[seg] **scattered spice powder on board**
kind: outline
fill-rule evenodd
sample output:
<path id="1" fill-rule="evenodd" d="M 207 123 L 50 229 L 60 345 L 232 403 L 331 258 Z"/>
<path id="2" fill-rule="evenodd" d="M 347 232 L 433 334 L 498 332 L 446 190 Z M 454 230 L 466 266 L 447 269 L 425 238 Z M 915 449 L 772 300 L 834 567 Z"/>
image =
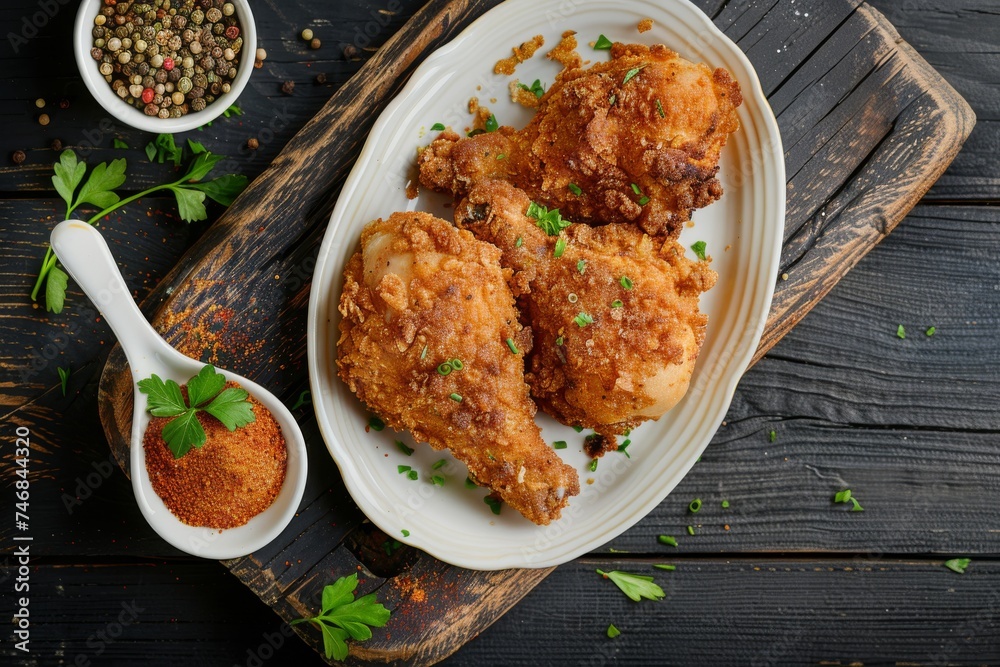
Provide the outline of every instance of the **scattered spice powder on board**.
<path id="1" fill-rule="evenodd" d="M 512 48 L 513 56 L 497 61 L 494 68 L 494 74 L 512 75 L 515 71 L 517 65 L 532 57 L 539 48 L 544 45 L 544 38 L 540 35 L 536 35 L 532 39 L 521 44 L 520 46 Z"/>
<path id="2" fill-rule="evenodd" d="M 582 60 L 576 49 L 578 45 L 575 35 L 575 31 L 570 30 L 563 33 L 560 42 L 545 56 L 549 59 L 559 63 L 569 69 L 582 67 Z"/>
<path id="3" fill-rule="evenodd" d="M 287 449 L 280 427 L 272 414 L 252 396 L 249 396 L 256 420 L 231 432 L 219 420 L 204 412 L 198 412 L 197 417 L 206 433 L 206 444 L 200 448 L 195 448 L 176 460 L 162 437 L 162 430 L 169 418 L 152 418 L 145 432 L 143 442 L 147 469 L 153 488 L 173 514 L 188 525 L 224 529 L 243 525 L 270 506 L 278 495 L 286 475 Z M 238 387 L 237 383 L 229 382 L 226 387 Z M 186 398 L 186 384 L 181 388 Z"/>
<path id="4" fill-rule="evenodd" d="M 646 18 L 641 20 L 638 24 L 638 33 L 644 33 L 652 29 L 654 24 L 653 20 L 649 18 Z"/>

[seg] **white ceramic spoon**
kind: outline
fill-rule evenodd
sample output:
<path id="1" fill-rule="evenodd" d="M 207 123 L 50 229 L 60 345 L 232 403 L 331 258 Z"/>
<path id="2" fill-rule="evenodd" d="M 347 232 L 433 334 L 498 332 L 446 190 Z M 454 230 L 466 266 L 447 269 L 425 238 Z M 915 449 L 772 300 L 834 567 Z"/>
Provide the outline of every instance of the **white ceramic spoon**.
<path id="1" fill-rule="evenodd" d="M 186 525 L 170 512 L 151 486 L 144 459 L 143 436 L 150 419 L 147 409 L 147 396 L 136 390 L 135 383 L 155 373 L 165 380 L 170 379 L 182 384 L 201 370 L 204 364 L 184 356 L 164 341 L 146 320 L 132 298 L 105 240 L 97 229 L 82 221 L 68 220 L 57 225 L 51 235 L 51 245 L 60 262 L 101 312 L 117 337 L 127 357 L 133 378 L 134 409 L 130 445 L 130 472 L 133 489 L 141 511 L 152 528 L 170 544 L 189 554 L 212 559 L 228 559 L 247 555 L 269 543 L 286 527 L 298 508 L 306 482 L 307 456 L 303 435 L 291 413 L 273 394 L 250 380 L 221 369 L 216 369 L 229 380 L 237 382 L 270 411 L 280 425 L 288 450 L 286 475 L 283 486 L 273 504 L 243 526 L 222 530 Z"/>

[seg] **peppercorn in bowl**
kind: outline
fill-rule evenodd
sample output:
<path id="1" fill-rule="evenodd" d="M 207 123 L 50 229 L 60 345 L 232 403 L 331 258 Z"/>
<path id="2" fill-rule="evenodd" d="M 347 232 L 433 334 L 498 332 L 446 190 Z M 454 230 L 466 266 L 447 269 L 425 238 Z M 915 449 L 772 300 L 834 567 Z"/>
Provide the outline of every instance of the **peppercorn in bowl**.
<path id="1" fill-rule="evenodd" d="M 235 102 L 245 86 L 253 69 L 257 41 L 254 20 L 247 0 L 82 0 L 74 30 L 74 54 L 84 82 L 101 106 L 115 118 L 135 128 L 156 133 L 173 133 L 194 129 L 216 118 Z"/>

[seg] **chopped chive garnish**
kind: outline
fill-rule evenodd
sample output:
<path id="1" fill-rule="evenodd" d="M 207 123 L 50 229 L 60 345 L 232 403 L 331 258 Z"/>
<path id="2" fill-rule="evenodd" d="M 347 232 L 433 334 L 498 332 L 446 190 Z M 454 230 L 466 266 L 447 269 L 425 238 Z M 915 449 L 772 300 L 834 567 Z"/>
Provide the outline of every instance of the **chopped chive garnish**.
<path id="1" fill-rule="evenodd" d="M 497 130 L 499 126 L 499 124 L 494 114 L 491 114 L 485 122 L 485 132 L 493 132 Z"/>
<path id="2" fill-rule="evenodd" d="M 726 509 L 730 507 L 730 502 L 727 500 L 723 500 L 721 503 L 721 508 Z"/>
<path id="3" fill-rule="evenodd" d="M 438 122 L 431 126 L 431 131 L 441 131 L 445 130 L 445 126 L 442 123 Z"/>
<path id="4" fill-rule="evenodd" d="M 467 476 L 464 484 L 467 489 L 473 489 L 477 488 L 477 487 L 476 483 L 472 481 L 470 477 Z"/>
<path id="5" fill-rule="evenodd" d="M 440 375 L 445 376 L 449 375 L 453 371 L 451 364 L 448 362 L 443 362 L 437 367 L 437 371 Z"/>
<path id="6" fill-rule="evenodd" d="M 697 257 L 702 261 L 706 260 L 706 248 L 707 244 L 703 241 L 696 241 L 691 247 Z"/>
<path id="7" fill-rule="evenodd" d="M 772 429 L 769 433 L 769 441 L 773 443 L 774 442 L 776 441 L 776 431 Z"/>
<path id="8" fill-rule="evenodd" d="M 646 66 L 642 65 L 631 69 L 627 72 L 622 82 L 623 86 L 629 82 L 633 78 Z"/>
<path id="9" fill-rule="evenodd" d="M 588 467 L 588 469 L 592 472 L 596 471 L 599 461 L 597 458 L 593 458 Z"/>
<path id="10" fill-rule="evenodd" d="M 404 465 L 397 465 L 397 473 L 400 474 L 410 471 L 412 469 L 410 466 Z"/>
<path id="11" fill-rule="evenodd" d="M 456 393 L 451 393 L 453 394 L 450 394 L 449 398 L 454 401 L 460 403 L 462 402 L 463 398 L 460 394 Z"/>
<path id="12" fill-rule="evenodd" d="M 410 470 L 407 475 L 407 477 L 411 480 L 418 480 L 419 475 L 417 471 L 415 470 Z"/>
<path id="13" fill-rule="evenodd" d="M 499 161 L 504 159 L 507 157 L 506 154 L 501 153 L 497 155 L 496 160 Z"/>
<path id="14" fill-rule="evenodd" d="M 689 504 L 688 508 L 691 513 L 697 513 L 702 507 L 702 500 L 699 498 L 694 498 Z"/>
<path id="15" fill-rule="evenodd" d="M 575 293 L 571 293 L 567 295 L 567 298 L 570 303 L 575 303 L 578 301 L 578 297 Z"/>
<path id="16" fill-rule="evenodd" d="M 458 371 L 462 370 L 464 368 L 464 364 L 459 358 L 454 358 L 448 362 L 453 370 Z"/>
<path id="17" fill-rule="evenodd" d="M 399 448 L 401 452 L 408 456 L 412 455 L 414 449 L 409 447 L 400 440 L 395 440 L 395 445 Z"/>
<path id="18" fill-rule="evenodd" d="M 428 351 L 428 347 L 426 344 L 423 348 L 422 353 L 421 351 L 420 359 L 423 360 L 425 359 Z"/>
<path id="19" fill-rule="evenodd" d="M 640 187 L 636 184 L 632 182 L 631 187 L 632 189 L 635 194 L 640 195 L 642 194 Z"/>
<path id="20" fill-rule="evenodd" d="M 930 326 L 925 332 L 926 336 L 930 337 L 934 335 L 936 331 L 936 327 L 934 326 Z"/>
<path id="21" fill-rule="evenodd" d="M 653 567 L 659 569 L 669 571 L 675 571 L 677 566 L 670 564 L 654 564 Z"/>
<path id="22" fill-rule="evenodd" d="M 518 248 L 522 247 L 523 243 L 523 238 L 519 236 L 516 240 L 515 245 Z"/>
<path id="23" fill-rule="evenodd" d="M 581 328 L 583 328 L 590 324 L 592 324 L 594 320 L 593 320 L 592 316 L 585 312 L 581 312 L 572 320 Z"/>
<path id="24" fill-rule="evenodd" d="M 604 34 L 600 34 L 593 47 L 596 50 L 610 50 L 613 44 Z"/>
<path id="25" fill-rule="evenodd" d="M 606 632 L 608 638 L 614 638 L 618 637 L 621 633 L 619 629 L 613 624 L 609 624 Z"/>
<path id="26" fill-rule="evenodd" d="M 631 456 L 627 450 L 631 443 L 631 439 L 627 439 L 618 446 L 617 452 L 626 454 L 627 458 L 631 458 Z"/>
<path id="27" fill-rule="evenodd" d="M 611 308 L 615 309 L 622 308 L 624 303 L 620 300 L 616 300 L 611 303 Z"/>
<path id="28" fill-rule="evenodd" d="M 385 427 L 385 422 L 375 415 L 370 415 L 368 425 L 372 430 L 378 431 L 382 431 Z"/>
<path id="29" fill-rule="evenodd" d="M 443 486 L 445 481 L 444 477 L 440 475 L 435 475 L 431 477 L 432 483 L 437 486 Z"/>
<path id="30" fill-rule="evenodd" d="M 585 273 L 586 265 L 586 260 L 580 259 L 582 260 L 578 260 L 577 264 L 577 268 L 578 272 L 582 275 Z"/>
<path id="31" fill-rule="evenodd" d="M 536 225 L 548 234 L 547 235 L 554 236 L 558 235 L 561 230 L 571 225 L 570 221 L 563 218 L 557 209 L 550 210 L 546 207 L 538 204 L 532 201 L 525 213 L 526 216 L 536 220 Z"/>
<path id="32" fill-rule="evenodd" d="M 555 342 L 556 346 L 562 346 L 564 343 L 564 337 L 558 337 Z M 582 428 L 577 430 L 579 433 Z"/>
<path id="33" fill-rule="evenodd" d="M 437 470 L 441 468 L 447 464 L 447 459 L 441 459 L 437 461 L 431 466 L 433 470 Z"/>
<path id="34" fill-rule="evenodd" d="M 971 560 L 967 558 L 959 558 L 957 559 L 952 559 L 945 561 L 944 566 L 953 571 L 959 574 L 964 574 Z"/>
<path id="35" fill-rule="evenodd" d="M 519 354 L 519 350 L 512 338 L 506 338 L 506 344 L 512 354 Z"/>
<path id="36" fill-rule="evenodd" d="M 622 275 L 619 282 L 622 287 L 627 290 L 633 289 L 634 283 L 628 276 Z"/>
<path id="37" fill-rule="evenodd" d="M 659 114 L 661 118 L 665 118 L 665 113 L 662 105 L 658 97 L 655 101 L 656 106 L 658 113 Z"/>
<path id="38" fill-rule="evenodd" d="M 677 547 L 678 545 L 677 540 L 673 536 L 663 535 L 659 535 L 657 539 L 662 544 L 670 546 Z"/>
<path id="39" fill-rule="evenodd" d="M 897 333 L 896 335 L 901 339 L 905 339 L 906 335 L 904 325 L 900 324 L 897 329 Z"/>
<path id="40" fill-rule="evenodd" d="M 561 237 L 555 243 L 554 253 L 554 257 L 558 258 L 562 256 L 566 248 L 567 244 L 566 240 Z"/>
<path id="41" fill-rule="evenodd" d="M 582 426 L 576 425 L 571 427 L 574 428 L 572 429 L 578 433 L 580 433 L 584 430 Z"/>
<path id="42" fill-rule="evenodd" d="M 403 537 L 407 537 L 410 536 L 410 531 L 406 529 L 402 529 L 401 532 L 401 533 Z"/>
<path id="43" fill-rule="evenodd" d="M 649 197 L 644 195 L 638 201 L 639 206 L 644 206 L 649 203 L 650 199 Z"/>
<path id="44" fill-rule="evenodd" d="M 570 183 L 567 188 L 576 196 L 581 196 L 583 193 L 582 189 L 574 183 Z"/>
<path id="45" fill-rule="evenodd" d="M 566 441 L 561 440 L 553 442 L 553 448 L 558 450 L 565 449 L 569 446 L 568 445 Z"/>
<path id="46" fill-rule="evenodd" d="M 501 509 L 502 501 L 494 498 L 490 495 L 487 495 L 484 499 L 484 501 L 490 508 L 493 514 L 500 515 Z"/>
<path id="47" fill-rule="evenodd" d="M 616 102 L 616 95 L 613 94 L 609 96 L 609 106 L 614 106 Z"/>
<path id="48" fill-rule="evenodd" d="M 687 529 L 688 534 L 694 536 L 695 534 L 695 530 L 693 526 L 689 525 L 688 524 Z"/>

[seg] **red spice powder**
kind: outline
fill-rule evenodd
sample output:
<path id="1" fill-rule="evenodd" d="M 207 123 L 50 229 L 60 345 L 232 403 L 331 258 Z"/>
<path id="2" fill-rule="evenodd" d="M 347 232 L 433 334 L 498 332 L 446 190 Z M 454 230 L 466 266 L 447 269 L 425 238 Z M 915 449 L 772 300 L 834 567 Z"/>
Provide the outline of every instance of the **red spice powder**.
<path id="1" fill-rule="evenodd" d="M 206 444 L 200 448 L 194 448 L 176 460 L 162 437 L 162 430 L 169 418 L 152 418 L 145 432 L 143 443 L 147 469 L 153 488 L 173 514 L 188 525 L 224 529 L 244 525 L 254 516 L 268 508 L 278 495 L 286 474 L 287 448 L 279 425 L 271 413 L 251 395 L 250 400 L 256 421 L 230 432 L 220 421 L 203 411 L 196 415 L 206 433 Z M 226 386 L 239 386 L 228 382 Z"/>

